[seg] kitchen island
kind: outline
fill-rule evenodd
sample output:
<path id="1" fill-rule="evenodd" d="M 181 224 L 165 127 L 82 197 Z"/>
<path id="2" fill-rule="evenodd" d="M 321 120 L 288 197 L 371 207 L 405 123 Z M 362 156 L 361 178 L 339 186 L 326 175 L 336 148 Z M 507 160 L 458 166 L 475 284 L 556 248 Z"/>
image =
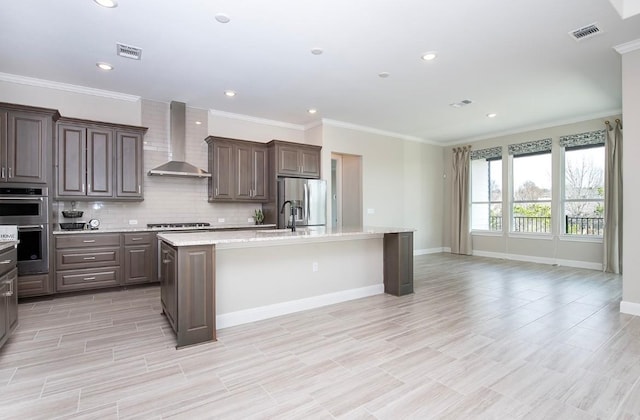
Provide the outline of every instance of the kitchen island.
<path id="1" fill-rule="evenodd" d="M 222 328 L 386 292 L 397 295 L 413 292 L 413 230 L 402 228 L 373 228 L 336 230 L 325 228 L 285 230 L 185 233 L 159 233 L 161 264 L 160 275 L 163 312 L 176 332 L 178 347 L 215 340 L 216 327 Z"/>

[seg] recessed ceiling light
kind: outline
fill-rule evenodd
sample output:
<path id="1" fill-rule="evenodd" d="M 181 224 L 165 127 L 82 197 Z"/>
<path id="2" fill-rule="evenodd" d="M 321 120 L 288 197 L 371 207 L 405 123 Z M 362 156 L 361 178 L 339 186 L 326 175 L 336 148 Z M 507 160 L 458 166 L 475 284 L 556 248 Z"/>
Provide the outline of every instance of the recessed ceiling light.
<path id="1" fill-rule="evenodd" d="M 388 78 L 390 75 L 390 73 L 386 72 L 380 72 L 378 75 L 378 77 L 383 78 Z"/>
<path id="2" fill-rule="evenodd" d="M 203 123 L 200 121 L 195 121 L 196 126 L 197 125 L 201 125 Z"/>
<path id="3" fill-rule="evenodd" d="M 118 5 L 116 0 L 94 0 L 94 2 L 103 7 L 110 8 L 114 8 Z"/>
<path id="4" fill-rule="evenodd" d="M 232 90 L 227 90 L 223 93 L 227 96 L 230 97 L 234 97 L 236 94 L 236 92 Z"/>
<path id="5" fill-rule="evenodd" d="M 434 60 L 437 56 L 437 53 L 435 52 L 425 52 L 421 57 L 423 60 L 428 61 Z"/>
<path id="6" fill-rule="evenodd" d="M 226 23 L 230 22 L 231 19 L 230 18 L 227 14 L 221 13 L 219 13 L 215 15 L 215 20 L 219 22 L 220 23 Z"/>
<path id="7" fill-rule="evenodd" d="M 323 49 L 321 48 L 314 48 L 310 50 L 313 55 L 319 55 L 323 54 Z"/>
<path id="8" fill-rule="evenodd" d="M 489 113 L 485 115 L 489 118 L 494 118 L 498 115 L 495 113 Z"/>
<path id="9" fill-rule="evenodd" d="M 306 111 L 310 114 L 315 114 L 317 113 L 317 109 L 313 108 L 311 108 Z"/>
<path id="10" fill-rule="evenodd" d="M 102 70 L 108 71 L 113 70 L 113 66 L 107 63 L 103 62 L 99 62 L 95 64 L 97 65 L 96 66 Z"/>

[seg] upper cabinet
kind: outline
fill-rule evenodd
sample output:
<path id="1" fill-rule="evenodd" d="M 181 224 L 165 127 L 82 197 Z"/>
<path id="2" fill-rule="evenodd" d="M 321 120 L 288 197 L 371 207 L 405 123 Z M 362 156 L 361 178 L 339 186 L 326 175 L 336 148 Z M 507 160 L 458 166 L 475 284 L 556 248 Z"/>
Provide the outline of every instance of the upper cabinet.
<path id="1" fill-rule="evenodd" d="M 116 200 L 143 200 L 143 149 L 142 145 L 145 128 L 109 124 L 65 118 L 61 118 L 57 123 L 56 156 L 56 198 Z"/>
<path id="2" fill-rule="evenodd" d="M 286 142 L 277 140 L 273 140 L 267 144 L 271 151 L 276 176 L 298 177 L 305 178 L 320 178 L 320 169 L 321 147 L 317 146 Z"/>
<path id="3" fill-rule="evenodd" d="M 51 148 L 53 133 L 53 123 L 60 115 L 54 110 L 0 103 L 0 182 L 39 184 L 47 184 L 50 178 Z"/>
<path id="4" fill-rule="evenodd" d="M 267 169 L 268 171 L 267 148 L 265 144 L 219 137 L 209 136 L 206 140 L 209 146 L 209 170 L 212 176 L 209 182 L 209 201 L 236 201 L 263 202 L 268 200 Z"/>

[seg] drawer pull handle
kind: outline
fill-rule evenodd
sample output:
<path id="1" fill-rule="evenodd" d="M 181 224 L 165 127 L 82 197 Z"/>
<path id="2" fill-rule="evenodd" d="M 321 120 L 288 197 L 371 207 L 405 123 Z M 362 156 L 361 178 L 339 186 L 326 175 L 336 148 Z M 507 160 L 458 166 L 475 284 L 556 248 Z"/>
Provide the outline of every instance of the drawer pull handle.
<path id="1" fill-rule="evenodd" d="M 95 240 L 83 240 L 83 243 L 95 243 Z"/>
<path id="2" fill-rule="evenodd" d="M 167 264 L 171 262 L 171 260 L 167 259 L 166 259 L 162 260 L 163 265 L 164 264 Z"/>
<path id="3" fill-rule="evenodd" d="M 87 260 L 94 260 L 97 258 L 94 256 L 92 257 L 85 257 L 82 259 Z"/>
<path id="4" fill-rule="evenodd" d="M 131 238 L 132 241 L 138 241 L 143 240 L 143 238 Z"/>
<path id="5" fill-rule="evenodd" d="M 84 280 L 87 281 L 94 280 L 96 279 L 95 275 L 94 277 L 85 277 Z"/>
<path id="6" fill-rule="evenodd" d="M 11 297 L 13 295 L 13 291 L 10 291 L 2 293 L 2 296 L 5 297 Z"/>
<path id="7" fill-rule="evenodd" d="M 0 264 L 4 265 L 9 264 L 13 261 L 10 259 L 2 261 L 1 260 Z"/>

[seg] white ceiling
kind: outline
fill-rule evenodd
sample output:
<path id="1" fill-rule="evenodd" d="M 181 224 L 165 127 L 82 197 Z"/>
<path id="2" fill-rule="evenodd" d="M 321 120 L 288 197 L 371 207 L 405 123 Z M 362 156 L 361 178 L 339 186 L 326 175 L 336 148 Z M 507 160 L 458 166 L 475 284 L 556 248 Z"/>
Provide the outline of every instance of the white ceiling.
<path id="1" fill-rule="evenodd" d="M 640 14 L 623 20 L 608 0 L 268 0 L 183 0 L 179 1 L 119 0 L 119 7 L 106 10 L 90 0 L 3 0 L 0 18 L 0 72 L 125 93 L 167 102 L 175 99 L 196 107 L 303 125 L 328 119 L 442 143 L 485 137 L 496 134 L 608 115 L 621 110 L 621 56 L 611 47 L 640 38 Z M 567 33 L 597 21 L 603 33 L 577 43 Z M 141 62 L 115 56 L 116 41 L 143 48 Z M 420 59 L 422 52 L 437 50 L 438 58 L 430 63 Z M 94 64 L 99 61 L 109 62 L 116 68 L 110 72 L 99 71 Z M 447 105 L 468 98 L 475 103 L 458 110 Z M 213 18 L 216 13 L 226 13 L 232 21 L 222 25 Z M 238 92 L 234 99 L 222 95 L 227 88 Z M 323 48 L 324 55 L 311 55 L 311 48 Z M 318 108 L 317 115 L 308 115 L 307 108 Z M 378 78 L 380 72 L 390 72 L 390 78 Z M 492 120 L 485 116 L 493 111 L 499 115 Z"/>

